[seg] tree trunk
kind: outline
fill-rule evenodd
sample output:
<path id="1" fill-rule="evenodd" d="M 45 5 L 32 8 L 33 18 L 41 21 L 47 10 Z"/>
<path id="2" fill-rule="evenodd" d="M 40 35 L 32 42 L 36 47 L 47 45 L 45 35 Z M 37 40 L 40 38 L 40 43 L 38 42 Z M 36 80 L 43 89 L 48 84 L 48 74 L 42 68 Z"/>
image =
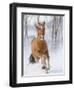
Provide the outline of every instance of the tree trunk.
<path id="1" fill-rule="evenodd" d="M 39 23 L 40 14 L 39 16 L 38 14 L 37 19 L 37 23 Z"/>
<path id="2" fill-rule="evenodd" d="M 28 18 L 26 14 L 25 19 L 25 38 L 28 38 L 28 34 L 27 25 L 27 20 Z"/>

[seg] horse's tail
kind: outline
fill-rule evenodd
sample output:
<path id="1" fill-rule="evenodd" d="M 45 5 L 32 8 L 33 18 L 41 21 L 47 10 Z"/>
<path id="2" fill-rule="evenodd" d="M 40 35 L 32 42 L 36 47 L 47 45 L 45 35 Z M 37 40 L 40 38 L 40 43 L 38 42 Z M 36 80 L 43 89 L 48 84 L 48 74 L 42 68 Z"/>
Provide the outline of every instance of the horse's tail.
<path id="1" fill-rule="evenodd" d="M 31 53 L 30 58 L 30 63 L 35 63 L 35 59 Z"/>

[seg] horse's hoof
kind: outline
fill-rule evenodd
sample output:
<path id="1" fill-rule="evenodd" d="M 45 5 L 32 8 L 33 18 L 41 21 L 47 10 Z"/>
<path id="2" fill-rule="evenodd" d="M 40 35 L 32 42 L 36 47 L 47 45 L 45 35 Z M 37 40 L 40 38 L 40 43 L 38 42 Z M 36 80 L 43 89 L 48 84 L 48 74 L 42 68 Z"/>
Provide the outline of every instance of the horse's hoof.
<path id="1" fill-rule="evenodd" d="M 30 58 L 30 63 L 34 64 L 35 63 L 35 59 L 31 53 Z"/>
<path id="2" fill-rule="evenodd" d="M 50 70 L 50 68 L 47 68 L 47 70 Z"/>
<path id="3" fill-rule="evenodd" d="M 45 65 L 44 67 L 43 65 L 42 69 L 46 69 Z"/>
<path id="4" fill-rule="evenodd" d="M 46 70 L 46 73 L 48 73 L 48 70 Z"/>

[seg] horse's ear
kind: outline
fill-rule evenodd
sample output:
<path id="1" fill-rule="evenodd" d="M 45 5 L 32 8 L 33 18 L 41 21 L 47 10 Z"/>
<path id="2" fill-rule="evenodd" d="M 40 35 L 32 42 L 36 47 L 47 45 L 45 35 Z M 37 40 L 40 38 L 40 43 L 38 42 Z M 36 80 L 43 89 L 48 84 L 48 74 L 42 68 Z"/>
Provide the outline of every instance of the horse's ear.
<path id="1" fill-rule="evenodd" d="M 39 25 L 42 23 L 38 22 L 38 26 Z"/>
<path id="2" fill-rule="evenodd" d="M 45 25 L 45 21 L 44 20 L 43 25 Z"/>
<path id="3" fill-rule="evenodd" d="M 38 28 L 38 27 L 35 23 L 35 27 Z"/>

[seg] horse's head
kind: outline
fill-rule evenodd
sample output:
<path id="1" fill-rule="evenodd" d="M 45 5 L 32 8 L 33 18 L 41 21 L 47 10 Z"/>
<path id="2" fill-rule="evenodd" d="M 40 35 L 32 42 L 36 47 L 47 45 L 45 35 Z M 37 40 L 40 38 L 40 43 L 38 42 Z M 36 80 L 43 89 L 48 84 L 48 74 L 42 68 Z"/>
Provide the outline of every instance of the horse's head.
<path id="1" fill-rule="evenodd" d="M 37 23 L 39 24 L 35 25 L 36 27 L 38 38 L 43 40 L 44 39 L 45 31 L 45 22 L 41 23 Z"/>

